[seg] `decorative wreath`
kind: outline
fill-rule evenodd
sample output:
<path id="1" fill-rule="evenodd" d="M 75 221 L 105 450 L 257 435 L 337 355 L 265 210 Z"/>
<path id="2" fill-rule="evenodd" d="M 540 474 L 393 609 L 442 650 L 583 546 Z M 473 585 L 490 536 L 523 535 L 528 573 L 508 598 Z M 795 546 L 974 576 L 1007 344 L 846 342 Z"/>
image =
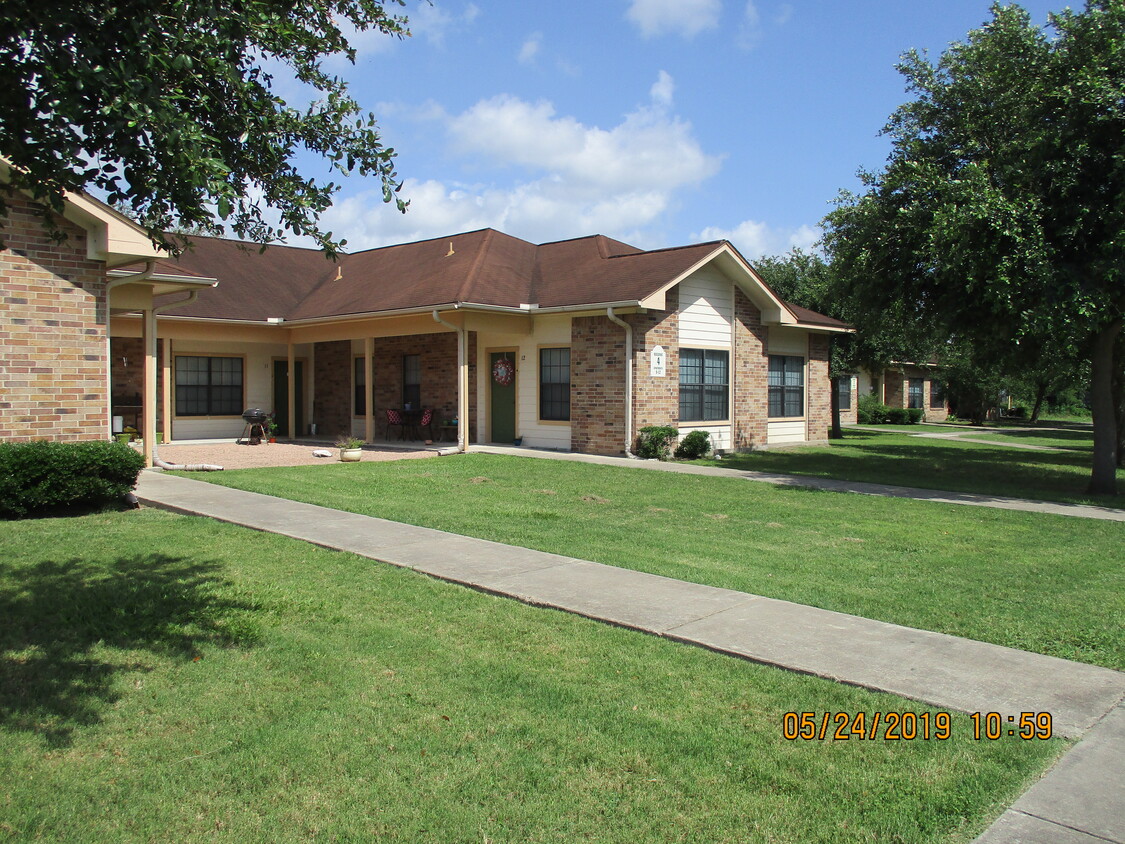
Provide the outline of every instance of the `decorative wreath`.
<path id="1" fill-rule="evenodd" d="M 502 386 L 511 386 L 514 376 L 514 366 L 513 362 L 505 358 L 501 358 L 494 362 L 492 369 L 492 376 L 495 383 Z"/>

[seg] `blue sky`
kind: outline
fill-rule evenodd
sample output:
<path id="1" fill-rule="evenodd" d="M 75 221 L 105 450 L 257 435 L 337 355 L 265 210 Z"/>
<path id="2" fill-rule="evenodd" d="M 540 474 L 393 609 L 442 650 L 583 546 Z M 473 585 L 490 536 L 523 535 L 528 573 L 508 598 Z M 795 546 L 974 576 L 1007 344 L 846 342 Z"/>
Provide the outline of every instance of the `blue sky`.
<path id="1" fill-rule="evenodd" d="M 838 190 L 858 188 L 857 169 L 880 167 L 889 147 L 877 134 L 894 108 L 909 98 L 894 64 L 910 48 L 927 49 L 932 59 L 989 18 L 989 0 L 572 0 L 562 3 L 521 0 L 407 0 L 413 36 L 400 42 L 371 32 L 357 35 L 358 62 L 334 64 L 362 105 L 380 119 L 384 140 L 398 151 L 397 167 L 410 208 L 405 216 L 382 203 L 377 183 L 350 177 L 323 221 L 352 251 L 491 226 L 534 243 L 600 233 L 649 249 L 727 237 L 750 259 L 812 244 Z M 1063 4 L 1029 0 L 1022 4 L 1040 25 Z"/>

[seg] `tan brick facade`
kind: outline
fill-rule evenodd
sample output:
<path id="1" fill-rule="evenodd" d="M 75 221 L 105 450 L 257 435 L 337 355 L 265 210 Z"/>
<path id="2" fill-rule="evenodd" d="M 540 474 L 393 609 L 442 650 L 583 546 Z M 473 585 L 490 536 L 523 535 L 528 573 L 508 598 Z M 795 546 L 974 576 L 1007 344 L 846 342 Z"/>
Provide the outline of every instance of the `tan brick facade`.
<path id="1" fill-rule="evenodd" d="M 571 445 L 574 451 L 597 454 L 618 455 L 625 451 L 625 330 L 604 316 L 573 318 L 571 326 Z"/>
<path id="2" fill-rule="evenodd" d="M 33 204 L 19 195 L 8 195 L 9 213 L 2 229 L 6 247 L 0 251 L 0 440 L 23 441 L 38 439 L 67 440 L 102 439 L 108 435 L 106 364 L 105 264 L 87 259 L 87 232 L 59 217 L 56 221 L 69 236 L 63 244 L 56 243 L 47 238 Z"/>
<path id="3" fill-rule="evenodd" d="M 735 295 L 734 353 L 732 395 L 732 442 L 734 450 L 748 450 L 765 447 L 767 440 L 768 338 L 768 329 L 762 325 L 761 313 L 737 287 Z"/>
<path id="4" fill-rule="evenodd" d="M 808 379 L 807 439 L 812 442 L 827 441 L 831 427 L 831 397 L 832 383 L 829 377 L 830 338 L 824 335 L 809 334 Z"/>
<path id="5" fill-rule="evenodd" d="M 678 346 L 679 322 L 677 310 L 678 302 L 678 290 L 674 288 L 666 293 L 666 311 L 656 311 L 624 317 L 634 328 L 634 446 L 637 431 L 646 426 L 676 426 L 679 419 L 679 365 Z M 651 377 L 651 362 L 652 350 L 659 345 L 666 354 L 666 375 L 660 379 Z M 613 327 L 622 332 L 618 325 Z"/>
<path id="6" fill-rule="evenodd" d="M 909 403 L 909 381 L 921 379 L 924 383 L 923 388 L 922 407 L 925 421 L 938 422 L 946 420 L 948 416 L 948 403 L 943 401 L 941 407 L 931 407 L 935 382 L 931 371 L 916 366 L 904 365 L 900 368 L 885 370 L 883 374 L 884 390 L 884 403 L 890 408 L 906 408 Z"/>

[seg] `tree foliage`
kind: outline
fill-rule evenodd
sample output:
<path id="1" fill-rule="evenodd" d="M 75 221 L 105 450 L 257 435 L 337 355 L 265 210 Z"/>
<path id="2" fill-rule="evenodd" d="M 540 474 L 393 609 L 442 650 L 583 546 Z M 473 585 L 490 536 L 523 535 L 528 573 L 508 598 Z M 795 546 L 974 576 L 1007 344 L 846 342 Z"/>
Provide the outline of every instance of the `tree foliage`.
<path id="1" fill-rule="evenodd" d="M 331 255 L 341 245 L 317 223 L 338 187 L 302 176 L 293 162 L 306 150 L 327 157 L 334 171 L 378 176 L 386 202 L 395 200 L 394 150 L 383 146 L 372 114 L 364 115 L 342 80 L 325 70 L 324 58 L 339 53 L 355 61 L 344 30 L 349 25 L 360 31 L 374 28 L 394 38 L 407 34 L 405 17 L 388 14 L 381 3 L 363 0 L 5 0 L 0 6 L 0 154 L 12 164 L 11 184 L 61 210 L 64 191 L 94 190 L 143 221 L 154 241 L 169 246 L 162 233 L 176 227 L 222 233 L 221 219 L 238 236 L 266 244 L 287 234 L 311 236 Z M 316 92 L 317 101 L 301 109 L 287 104 L 275 91 L 274 72 L 290 76 Z M 280 225 L 271 222 L 267 207 L 279 215 Z"/>
<path id="2" fill-rule="evenodd" d="M 994 4 L 990 21 L 944 53 L 935 65 L 917 53 L 907 53 L 899 67 L 915 99 L 897 109 L 884 130 L 894 146 L 883 171 L 862 174 L 866 190 L 860 195 L 843 195 L 827 220 L 826 244 L 851 301 L 875 313 L 894 307 L 903 321 L 921 331 L 937 329 L 972 343 L 977 356 L 1041 355 L 1048 340 L 1056 352 L 1091 360 L 1095 447 L 1091 492 L 1114 492 L 1117 432 L 1114 418 L 1113 357 L 1125 317 L 1125 51 L 1125 0 L 1089 0 L 1085 11 L 1051 15 L 1051 30 L 1036 27 L 1021 6 Z"/>

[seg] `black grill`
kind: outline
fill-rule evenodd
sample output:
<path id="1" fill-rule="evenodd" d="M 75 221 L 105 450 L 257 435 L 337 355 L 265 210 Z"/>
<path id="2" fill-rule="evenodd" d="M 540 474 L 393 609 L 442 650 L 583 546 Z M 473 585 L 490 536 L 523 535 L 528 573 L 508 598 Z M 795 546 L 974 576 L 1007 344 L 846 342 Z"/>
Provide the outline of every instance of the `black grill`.
<path id="1" fill-rule="evenodd" d="M 250 425 L 261 425 L 265 423 L 268 418 L 268 414 L 259 408 L 246 409 L 242 414 L 242 418 Z"/>

